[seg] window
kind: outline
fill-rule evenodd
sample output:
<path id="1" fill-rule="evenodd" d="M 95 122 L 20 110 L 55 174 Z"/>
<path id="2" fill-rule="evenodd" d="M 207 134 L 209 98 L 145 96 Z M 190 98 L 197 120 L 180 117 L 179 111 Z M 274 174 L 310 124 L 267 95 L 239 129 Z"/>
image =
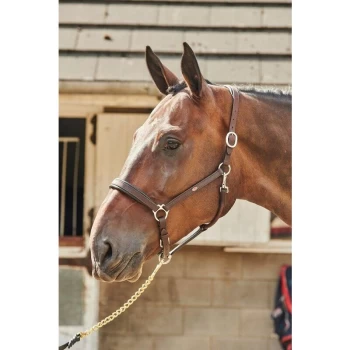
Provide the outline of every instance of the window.
<path id="1" fill-rule="evenodd" d="M 83 225 L 84 205 L 84 180 L 85 152 L 86 118 L 60 118 L 59 121 L 59 231 L 60 241 L 72 242 L 70 244 L 78 245 L 83 243 L 83 235 L 84 229 Z"/>

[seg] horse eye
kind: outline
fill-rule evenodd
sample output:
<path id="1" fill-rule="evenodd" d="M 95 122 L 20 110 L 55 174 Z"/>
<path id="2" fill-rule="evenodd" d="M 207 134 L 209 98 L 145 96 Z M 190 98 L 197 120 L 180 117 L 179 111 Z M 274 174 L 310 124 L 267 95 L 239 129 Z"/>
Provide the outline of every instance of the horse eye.
<path id="1" fill-rule="evenodd" d="M 168 139 L 165 144 L 164 146 L 164 150 L 175 150 L 180 146 L 180 142 L 179 142 L 176 140 L 172 139 Z"/>

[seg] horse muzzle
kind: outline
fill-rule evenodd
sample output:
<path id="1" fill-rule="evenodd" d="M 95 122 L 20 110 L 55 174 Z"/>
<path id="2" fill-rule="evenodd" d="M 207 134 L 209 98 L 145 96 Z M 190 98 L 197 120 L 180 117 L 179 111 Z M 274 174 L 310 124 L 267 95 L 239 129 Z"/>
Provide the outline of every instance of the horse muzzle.
<path id="1" fill-rule="evenodd" d="M 140 276 L 142 271 L 143 260 L 142 258 L 143 254 L 135 249 L 121 253 L 121 249 L 117 249 L 117 244 L 114 243 L 106 238 L 100 238 L 94 245 L 91 255 L 93 268 L 92 274 L 95 278 L 106 282 L 121 282 L 127 280 L 133 282 L 137 280 Z"/>

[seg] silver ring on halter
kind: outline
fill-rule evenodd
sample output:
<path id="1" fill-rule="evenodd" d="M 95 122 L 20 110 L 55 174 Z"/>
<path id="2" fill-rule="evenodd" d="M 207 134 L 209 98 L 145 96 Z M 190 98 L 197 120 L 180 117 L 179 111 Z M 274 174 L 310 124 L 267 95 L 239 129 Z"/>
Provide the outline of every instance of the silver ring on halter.
<path id="1" fill-rule="evenodd" d="M 228 167 L 229 168 L 227 173 L 226 173 L 222 170 L 225 176 L 227 176 L 231 171 L 231 167 L 229 164 Z M 223 164 L 224 163 L 220 163 L 219 167 L 217 168 L 220 169 Z"/>
<path id="2" fill-rule="evenodd" d="M 165 215 L 165 219 L 167 218 L 169 211 L 165 210 L 164 208 L 164 204 L 160 205 L 158 205 L 159 208 L 155 211 L 152 210 L 154 214 L 155 219 L 159 222 L 159 218 L 157 217 L 157 213 L 162 210 L 163 212 L 164 210 Z"/>
<path id="3" fill-rule="evenodd" d="M 235 148 L 237 144 L 238 140 L 238 137 L 236 133 L 234 132 L 229 132 L 228 134 L 227 132 L 226 139 L 226 145 L 231 148 Z M 235 141 L 233 145 L 232 146 L 229 142 L 229 137 L 232 135 L 236 136 L 235 137 Z"/>
<path id="4" fill-rule="evenodd" d="M 161 256 L 163 255 L 161 254 L 157 257 L 159 257 L 159 262 L 165 265 L 169 263 L 171 261 L 172 255 L 169 255 L 167 258 L 167 260 L 163 260 L 165 259 Z"/>

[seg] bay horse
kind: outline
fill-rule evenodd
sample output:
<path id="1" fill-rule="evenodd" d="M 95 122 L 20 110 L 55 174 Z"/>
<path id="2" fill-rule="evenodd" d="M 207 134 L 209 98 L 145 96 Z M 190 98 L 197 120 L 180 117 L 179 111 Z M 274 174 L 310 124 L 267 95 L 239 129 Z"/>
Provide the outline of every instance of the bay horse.
<path id="1" fill-rule="evenodd" d="M 141 275 L 143 263 L 160 252 L 159 231 L 163 234 L 162 225 L 166 218 L 166 231 L 170 243 L 175 243 L 201 224 L 211 222 L 215 216 L 223 216 L 231 209 L 237 199 L 246 200 L 266 208 L 291 226 L 291 94 L 251 89 L 240 89 L 232 99 L 233 88 L 212 84 L 202 76 L 195 54 L 188 44 L 184 42 L 184 50 L 181 61 L 182 80 L 166 67 L 147 45 L 146 52 L 146 63 L 151 76 L 158 89 L 165 96 L 152 112 L 146 121 L 134 134 L 132 147 L 115 186 L 111 187 L 96 216 L 91 233 L 91 254 L 94 276 L 106 282 L 125 281 L 135 282 Z M 221 170 L 220 164 L 225 150 L 233 142 L 226 137 L 234 107 L 237 111 L 235 123 L 235 146 L 227 164 L 231 171 Z M 218 215 L 219 189 L 222 179 L 223 174 L 226 187 L 226 200 Z M 188 191 L 193 192 L 169 210 L 163 205 L 154 204 L 171 202 L 178 195 Z M 219 175 L 201 189 L 193 185 L 214 172 Z"/>

